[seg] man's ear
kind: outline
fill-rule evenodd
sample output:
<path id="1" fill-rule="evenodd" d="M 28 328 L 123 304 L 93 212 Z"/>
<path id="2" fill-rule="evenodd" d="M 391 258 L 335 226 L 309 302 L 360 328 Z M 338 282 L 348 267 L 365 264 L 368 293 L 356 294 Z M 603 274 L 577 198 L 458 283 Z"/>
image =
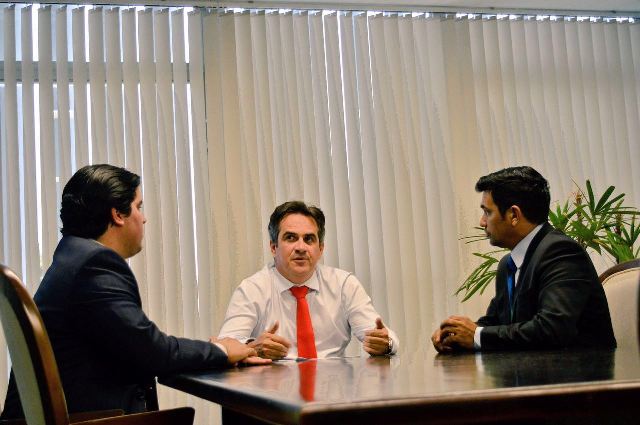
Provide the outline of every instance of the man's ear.
<path id="1" fill-rule="evenodd" d="M 275 255 L 275 251 L 278 245 L 270 240 L 269 242 L 272 255 Z"/>
<path id="2" fill-rule="evenodd" d="M 320 250 L 320 254 L 322 254 L 324 249 L 324 242 L 320 242 L 319 245 Z"/>
<path id="3" fill-rule="evenodd" d="M 111 215 L 112 223 L 117 226 L 121 226 L 124 225 L 124 215 L 115 208 L 111 208 Z"/>
<path id="4" fill-rule="evenodd" d="M 508 212 L 510 213 L 510 224 L 513 226 L 517 225 L 523 219 L 523 215 L 521 210 L 519 206 L 515 205 L 514 205 L 509 208 Z"/>

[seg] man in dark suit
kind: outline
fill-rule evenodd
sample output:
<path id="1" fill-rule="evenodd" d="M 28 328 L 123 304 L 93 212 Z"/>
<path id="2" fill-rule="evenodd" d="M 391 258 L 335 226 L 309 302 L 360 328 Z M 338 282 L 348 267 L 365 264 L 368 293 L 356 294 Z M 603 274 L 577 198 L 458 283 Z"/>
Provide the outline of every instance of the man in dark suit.
<path id="1" fill-rule="evenodd" d="M 496 294 L 483 317 L 475 323 L 467 317 L 452 316 L 442 322 L 432 335 L 432 342 L 437 350 L 444 353 L 459 350 L 535 349 L 568 347 L 616 347 L 607 301 L 594 267 L 588 255 L 578 243 L 552 227 L 547 221 L 550 204 L 549 186 L 546 180 L 533 168 L 524 166 L 504 169 L 480 178 L 476 185 L 476 191 L 482 192 L 481 208 L 483 212 L 480 222 L 492 245 L 510 249 L 511 253 L 502 258 L 498 265 L 496 280 Z"/>
<path id="2" fill-rule="evenodd" d="M 92 165 L 77 171 L 64 188 L 60 213 L 63 237 L 56 248 L 52 264 L 46 273 L 34 297 L 47 329 L 57 362 L 69 411 L 74 412 L 122 408 L 127 414 L 146 410 L 144 385 L 158 375 L 204 368 L 218 368 L 238 363 L 261 364 L 266 362 L 258 357 L 253 349 L 233 339 L 215 339 L 200 341 L 166 335 L 143 313 L 137 281 L 125 260 L 141 251 L 146 219 L 142 212 L 142 201 L 139 176 L 124 169 L 108 165 Z M 3 418 L 24 418 L 15 380 L 11 376 Z"/>

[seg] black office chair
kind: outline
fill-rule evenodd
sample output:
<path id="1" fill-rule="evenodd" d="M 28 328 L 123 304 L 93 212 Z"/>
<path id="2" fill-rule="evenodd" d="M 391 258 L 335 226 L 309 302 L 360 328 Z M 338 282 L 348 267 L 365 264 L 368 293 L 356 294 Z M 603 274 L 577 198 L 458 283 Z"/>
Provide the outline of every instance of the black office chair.
<path id="1" fill-rule="evenodd" d="M 193 424 L 194 412 L 192 408 L 182 408 L 128 415 L 123 415 L 122 411 L 117 410 L 81 413 L 69 415 L 55 357 L 43 321 L 35 304 L 18 277 L 8 268 L 0 264 L 0 317 L 12 361 L 13 369 L 26 420 L 4 422 L 12 424 L 25 423 L 29 425 L 152 425 L 182 425 Z"/>

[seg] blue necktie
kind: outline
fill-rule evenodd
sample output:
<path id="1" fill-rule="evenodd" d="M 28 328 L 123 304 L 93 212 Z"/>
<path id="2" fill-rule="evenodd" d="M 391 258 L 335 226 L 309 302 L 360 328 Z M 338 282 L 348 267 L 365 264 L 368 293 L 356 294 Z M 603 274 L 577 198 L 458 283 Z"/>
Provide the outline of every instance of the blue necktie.
<path id="1" fill-rule="evenodd" d="M 515 284 L 515 275 L 517 268 L 510 254 L 507 259 L 507 270 L 508 268 L 507 285 L 509 298 L 509 302 L 511 317 L 513 314 L 513 304 L 514 298 L 513 291 Z"/>

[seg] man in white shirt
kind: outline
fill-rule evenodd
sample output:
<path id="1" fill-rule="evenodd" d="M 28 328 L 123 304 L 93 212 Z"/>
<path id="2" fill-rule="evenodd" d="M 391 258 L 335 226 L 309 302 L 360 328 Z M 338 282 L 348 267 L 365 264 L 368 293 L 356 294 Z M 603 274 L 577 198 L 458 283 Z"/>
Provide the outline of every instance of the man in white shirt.
<path id="1" fill-rule="evenodd" d="M 364 350 L 371 355 L 395 354 L 400 343 L 394 332 L 385 327 L 361 284 L 353 274 L 342 270 L 318 264 L 324 250 L 325 216 L 319 208 L 297 201 L 290 201 L 276 207 L 270 218 L 269 227 L 270 246 L 274 261 L 252 276 L 242 281 L 232 296 L 219 337 L 232 337 L 245 342 L 263 358 L 278 359 L 286 357 L 342 357 L 353 333 L 362 342 Z M 293 294 L 297 288 L 303 288 L 307 294 L 298 300 Z M 310 335 L 312 347 L 307 351 L 305 339 Z M 299 344 L 305 344 L 305 349 L 301 350 Z"/>
<path id="2" fill-rule="evenodd" d="M 607 301 L 593 264 L 584 249 L 575 241 L 552 227 L 547 221 L 550 205 L 549 185 L 545 178 L 531 167 L 523 166 L 503 169 L 480 178 L 476 184 L 476 191 L 482 192 L 481 208 L 483 212 L 480 222 L 492 245 L 510 249 L 511 253 L 503 257 L 498 265 L 496 277 L 496 294 L 490 303 L 486 314 L 475 323 L 467 317 L 452 316 L 442 322 L 432 335 L 432 343 L 438 352 L 450 352 L 458 350 L 474 350 L 536 349 L 570 347 L 616 347 Z"/>

